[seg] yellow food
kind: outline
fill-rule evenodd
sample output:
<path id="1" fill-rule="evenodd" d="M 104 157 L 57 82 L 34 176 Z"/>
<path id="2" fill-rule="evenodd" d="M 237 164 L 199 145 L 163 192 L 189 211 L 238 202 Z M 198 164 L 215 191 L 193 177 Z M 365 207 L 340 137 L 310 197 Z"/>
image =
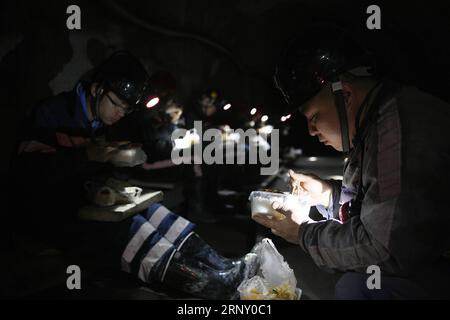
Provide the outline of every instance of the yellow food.
<path id="1" fill-rule="evenodd" d="M 269 290 L 270 294 L 264 294 L 255 288 L 252 289 L 247 293 L 241 296 L 242 301 L 243 300 L 293 300 L 297 299 L 297 297 L 296 293 L 291 290 L 285 285 L 284 286 L 276 287 Z"/>
<path id="2" fill-rule="evenodd" d="M 277 220 L 283 220 L 287 217 L 285 215 L 277 211 L 273 210 L 272 215 L 273 218 Z"/>
<path id="3" fill-rule="evenodd" d="M 290 290 L 285 286 L 281 286 L 283 287 L 272 288 L 271 292 L 275 295 L 275 299 L 284 300 L 293 300 L 296 298 L 296 294 Z"/>

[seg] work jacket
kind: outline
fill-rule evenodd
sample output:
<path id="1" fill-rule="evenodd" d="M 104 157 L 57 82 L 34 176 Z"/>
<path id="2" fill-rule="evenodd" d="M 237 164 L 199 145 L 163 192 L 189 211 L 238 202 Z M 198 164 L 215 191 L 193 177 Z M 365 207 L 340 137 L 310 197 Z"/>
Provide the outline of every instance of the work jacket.
<path id="1" fill-rule="evenodd" d="M 413 87 L 402 86 L 391 82 L 383 82 L 376 87 L 361 108 L 361 115 L 353 145 L 344 168 L 343 181 L 329 181 L 333 187 L 332 205 L 328 209 L 316 206 L 327 220 L 300 226 L 299 245 L 309 253 L 317 265 L 332 270 L 366 272 L 369 265 L 377 265 L 385 275 L 416 278 L 427 278 L 430 274 L 448 276 L 450 271 L 443 258 L 450 247 L 450 213 L 448 207 L 448 197 L 450 189 L 450 142 L 447 131 L 450 123 L 450 105 Z"/>
<path id="2" fill-rule="evenodd" d="M 50 240 L 57 243 L 61 238 L 69 239 L 77 220 L 77 212 L 79 207 L 88 203 L 85 193 L 84 184 L 89 177 L 108 173 L 113 169 L 110 165 L 93 162 L 88 160 L 86 149 L 86 144 L 90 142 L 93 137 L 101 135 L 104 128 L 99 124 L 88 121 L 86 96 L 83 85 L 79 84 L 72 91 L 59 94 L 44 101 L 33 108 L 24 123 L 16 157 L 13 161 L 11 170 L 12 184 L 10 197 L 13 204 L 13 214 L 14 226 L 22 232 L 29 232 L 45 240 Z"/>

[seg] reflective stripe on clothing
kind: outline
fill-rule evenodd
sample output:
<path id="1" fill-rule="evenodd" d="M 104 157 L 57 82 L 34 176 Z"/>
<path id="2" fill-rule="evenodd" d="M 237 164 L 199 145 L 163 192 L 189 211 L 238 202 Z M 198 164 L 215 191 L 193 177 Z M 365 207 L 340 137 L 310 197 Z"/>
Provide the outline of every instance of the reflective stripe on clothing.
<path id="1" fill-rule="evenodd" d="M 146 282 L 149 281 L 148 276 L 156 263 L 168 252 L 172 252 L 175 248 L 171 242 L 164 238 L 161 238 L 151 249 L 146 256 L 142 260 L 138 274 L 138 276 L 141 280 Z"/>
<path id="2" fill-rule="evenodd" d="M 170 212 L 168 209 L 163 206 L 158 205 L 160 206 L 154 211 L 151 209 L 158 206 L 153 206 L 148 210 L 149 214 L 149 220 L 148 218 L 149 223 L 153 225 L 156 228 L 158 228 L 163 220 L 167 217 Z"/>
<path id="3" fill-rule="evenodd" d="M 150 275 L 157 274 L 159 278 L 163 273 L 163 270 L 154 273 L 150 273 L 158 263 L 162 268 L 166 268 L 176 249 L 192 232 L 194 225 L 187 220 L 175 214 L 160 204 L 153 204 L 147 211 L 133 217 L 130 228 L 129 241 L 122 255 L 121 263 L 123 271 L 136 275 L 143 281 L 147 282 L 151 282 Z"/>
<path id="4" fill-rule="evenodd" d="M 156 230 L 152 225 L 144 220 L 145 222 L 141 220 L 136 223 L 143 222 L 139 229 L 129 242 L 122 256 L 122 270 L 127 271 L 125 272 L 130 272 L 130 265 L 136 255 L 136 254 L 143 244 L 151 234 L 155 232 Z M 137 218 L 141 216 L 136 216 Z"/>
<path id="5" fill-rule="evenodd" d="M 175 243 L 175 242 L 179 236 L 185 229 L 185 228 L 189 227 L 190 222 L 186 220 L 180 217 L 179 217 L 166 233 L 165 236 L 170 242 Z"/>
<path id="6" fill-rule="evenodd" d="M 190 222 L 184 218 L 173 213 L 159 203 L 156 203 L 149 207 L 146 214 L 146 217 L 151 224 L 157 229 L 159 233 L 168 239 L 171 243 L 177 244 L 179 241 L 181 239 L 194 229 L 195 225 Z"/>

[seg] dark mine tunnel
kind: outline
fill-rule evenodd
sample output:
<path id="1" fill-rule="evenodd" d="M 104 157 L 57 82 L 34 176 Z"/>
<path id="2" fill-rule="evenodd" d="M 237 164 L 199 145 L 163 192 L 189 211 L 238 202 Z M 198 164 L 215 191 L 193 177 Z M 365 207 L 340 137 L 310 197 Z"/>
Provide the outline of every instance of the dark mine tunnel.
<path id="1" fill-rule="evenodd" d="M 175 315 L 209 315 L 209 309 L 191 309 L 184 301 L 223 300 L 341 300 L 449 299 L 450 288 L 450 221 L 446 200 L 450 187 L 450 135 L 445 131 L 450 122 L 450 6 L 444 2 L 263 0 L 229 1 L 183 0 L 151 1 L 138 0 L 0 1 L 0 84 L 3 144 L 0 162 L 3 207 L 0 226 L 1 274 L 0 298 L 11 300 L 175 300 Z"/>

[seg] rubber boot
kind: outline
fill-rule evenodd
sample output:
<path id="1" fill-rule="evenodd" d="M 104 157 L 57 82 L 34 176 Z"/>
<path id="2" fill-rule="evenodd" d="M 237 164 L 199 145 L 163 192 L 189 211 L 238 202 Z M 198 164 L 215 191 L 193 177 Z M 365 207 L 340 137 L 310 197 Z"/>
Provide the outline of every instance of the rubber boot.
<path id="1" fill-rule="evenodd" d="M 195 235 L 190 236 L 183 245 L 182 250 L 184 254 L 190 255 L 201 261 L 212 268 L 219 270 L 224 270 L 232 268 L 243 263 L 244 261 L 244 257 L 237 259 L 229 259 L 222 256 L 202 239 L 197 234 L 193 234 Z"/>
<path id="2" fill-rule="evenodd" d="M 201 239 L 196 235 L 192 235 L 174 255 L 166 266 L 162 279 L 163 286 L 181 291 L 191 296 L 205 299 L 222 300 L 236 299 L 238 296 L 237 288 L 242 281 L 254 276 L 259 267 L 259 258 L 253 253 L 249 253 L 244 258 L 234 261 L 222 257 Z"/>
<path id="3" fill-rule="evenodd" d="M 243 279 L 244 270 L 244 266 L 240 265 L 224 271 L 219 271 L 194 258 L 183 255 L 177 252 L 168 267 L 163 283 L 164 286 L 179 290 L 193 297 L 216 300 L 231 299 L 235 296 L 237 288 Z"/>

